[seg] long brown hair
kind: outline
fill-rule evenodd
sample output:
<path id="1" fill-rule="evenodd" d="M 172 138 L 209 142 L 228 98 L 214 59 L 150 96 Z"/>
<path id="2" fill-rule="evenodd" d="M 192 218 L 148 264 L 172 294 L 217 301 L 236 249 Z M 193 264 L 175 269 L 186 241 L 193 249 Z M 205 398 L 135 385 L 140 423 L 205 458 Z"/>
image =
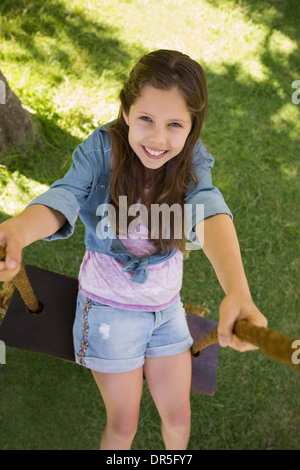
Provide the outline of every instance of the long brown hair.
<path id="1" fill-rule="evenodd" d="M 133 68 L 119 95 L 121 103 L 118 118 L 109 130 L 112 142 L 112 151 L 111 156 L 113 164 L 110 185 L 112 203 L 116 210 L 116 229 L 118 234 L 119 206 L 119 196 L 127 196 L 128 207 L 140 200 L 148 208 L 149 220 L 148 227 L 151 227 L 151 205 L 167 203 L 169 208 L 176 203 L 181 205 L 182 215 L 184 207 L 184 196 L 191 182 L 197 183 L 196 179 L 192 172 L 192 158 L 193 150 L 200 136 L 201 131 L 207 112 L 207 91 L 205 74 L 200 64 L 181 52 L 170 50 L 158 50 L 150 53 L 141 58 Z M 128 127 L 123 116 L 123 110 L 128 116 L 130 108 L 140 96 L 144 87 L 149 85 L 155 88 L 169 90 L 175 87 L 182 93 L 191 116 L 192 127 L 181 152 L 175 157 L 166 162 L 161 168 L 149 171 L 135 154 L 128 142 Z M 160 219 L 159 238 L 153 240 L 156 247 L 160 248 L 165 252 L 167 248 L 171 249 L 176 247 L 185 253 L 185 245 L 184 228 L 182 232 L 182 238 L 174 238 L 174 220 L 171 221 L 170 233 L 167 241 L 162 235 Z M 145 188 L 150 172 L 151 182 L 149 191 L 145 195 Z M 128 222 L 133 219 L 128 217 Z"/>

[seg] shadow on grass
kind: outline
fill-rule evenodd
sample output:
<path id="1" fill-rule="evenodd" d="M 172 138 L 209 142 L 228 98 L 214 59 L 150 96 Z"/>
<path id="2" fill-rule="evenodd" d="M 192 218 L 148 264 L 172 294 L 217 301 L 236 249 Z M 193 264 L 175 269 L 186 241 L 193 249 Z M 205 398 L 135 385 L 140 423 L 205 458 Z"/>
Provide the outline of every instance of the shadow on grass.
<path id="1" fill-rule="evenodd" d="M 5 19 L 2 30 L 3 36 L 21 46 L 21 54 L 16 48 L 15 57 L 17 62 L 46 65 L 49 81 L 54 87 L 65 81 L 66 76 L 72 79 L 83 78 L 82 74 L 86 73 L 89 81 L 94 74 L 97 79 L 109 71 L 109 77 L 121 83 L 127 78 L 128 72 L 136 59 L 144 54 L 144 50 L 135 45 L 128 51 L 128 46 L 120 41 L 117 37 L 117 30 L 110 26 L 102 24 L 98 21 L 90 18 L 81 11 L 77 10 L 68 10 L 61 0 L 46 0 L 42 2 L 38 0 L 16 0 L 12 2 L 4 0 L 0 5 L 0 13 Z M 43 144 L 43 148 L 29 147 L 25 152 L 12 148 L 10 154 L 1 159 L 1 164 L 5 164 L 10 171 L 19 170 L 28 178 L 32 178 L 42 183 L 50 184 L 66 172 L 71 162 L 72 153 L 81 140 L 61 128 L 58 123 L 60 116 L 53 110 L 43 114 L 42 109 L 31 117 L 37 124 Z M 94 128 L 91 123 L 92 118 L 77 110 L 76 117 L 82 129 L 87 126 L 90 130 Z M 45 37 L 54 42 L 53 48 L 50 55 L 48 50 L 42 45 Z M 72 57 L 74 51 L 81 59 L 81 67 L 78 71 Z M 68 45 L 65 49 L 64 42 L 65 37 Z"/>
<path id="2" fill-rule="evenodd" d="M 270 33 L 273 31 L 280 31 L 285 35 L 300 45 L 299 26 L 300 5 L 298 0 L 243 0 L 240 5 L 234 0 L 206 0 L 206 2 L 217 8 L 224 6 L 224 4 L 231 4 L 233 9 L 238 9 L 247 22 L 248 20 L 255 24 L 265 25 L 269 29 Z"/>
<path id="3" fill-rule="evenodd" d="M 61 0 L 46 0 L 42 2 L 38 0 L 16 0 L 12 3 L 8 0 L 3 0 L 0 6 L 0 13 L 8 20 L 2 31 L 4 38 L 13 39 L 29 52 L 27 57 L 19 58 L 28 61 L 32 60 L 38 61 L 42 64 L 49 61 L 49 54 L 43 49 L 42 38 L 47 37 L 56 40 L 55 49 L 51 51 L 51 61 L 59 63 L 61 70 L 60 75 L 53 76 L 53 82 L 60 83 L 63 79 L 63 74 L 81 76 L 74 66 L 72 59 L 61 43 L 61 33 L 71 41 L 77 54 L 81 56 L 86 62 L 86 69 L 93 70 L 99 76 L 106 70 L 112 71 L 116 79 L 121 81 L 126 78 L 127 70 L 132 61 L 132 57 L 126 46 L 116 36 L 116 30 L 110 26 L 101 24 L 99 21 L 90 19 L 80 11 L 69 11 Z M 17 17 L 17 22 L 12 24 L 8 21 Z"/>
<path id="4" fill-rule="evenodd" d="M 57 179 L 61 178 L 67 172 L 72 160 L 72 153 L 82 140 L 73 136 L 67 131 L 63 129 L 56 123 L 57 119 L 54 115 L 51 120 L 37 113 L 31 117 L 37 125 L 39 136 L 42 142 L 42 146 L 29 145 L 25 151 L 12 146 L 9 152 L 5 156 L 1 158 L 1 164 L 4 164 L 10 172 L 18 171 L 28 178 L 32 179 L 46 185 L 50 185 Z M 14 183 L 18 185 L 18 180 Z"/>

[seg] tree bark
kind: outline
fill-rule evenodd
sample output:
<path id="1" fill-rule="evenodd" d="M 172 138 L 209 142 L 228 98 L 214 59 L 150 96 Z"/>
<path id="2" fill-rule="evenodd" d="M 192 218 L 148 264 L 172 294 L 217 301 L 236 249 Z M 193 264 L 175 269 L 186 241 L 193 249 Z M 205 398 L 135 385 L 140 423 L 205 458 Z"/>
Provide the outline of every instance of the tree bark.
<path id="1" fill-rule="evenodd" d="M 39 142 L 36 129 L 29 112 L 23 108 L 20 100 L 13 92 L 9 86 L 7 81 L 0 69 L 0 154 L 6 152 L 11 145 L 19 147 L 25 150 L 29 143 Z"/>

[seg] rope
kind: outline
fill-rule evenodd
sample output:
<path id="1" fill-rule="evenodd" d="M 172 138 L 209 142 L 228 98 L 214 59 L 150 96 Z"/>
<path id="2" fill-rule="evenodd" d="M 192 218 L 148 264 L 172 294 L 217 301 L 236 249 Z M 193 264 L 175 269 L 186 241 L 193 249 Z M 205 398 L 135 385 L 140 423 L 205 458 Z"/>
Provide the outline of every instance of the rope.
<path id="1" fill-rule="evenodd" d="M 32 313 L 39 313 L 41 305 L 34 293 L 26 273 L 25 269 L 23 265 L 21 265 L 21 269 L 17 274 L 11 281 L 13 285 L 17 288 L 22 298 L 28 309 Z M 5 249 L 0 246 L 0 261 L 5 260 Z"/>
<path id="2" fill-rule="evenodd" d="M 296 339 L 290 339 L 281 334 L 279 334 L 274 330 L 256 326 L 246 321 L 239 321 L 235 323 L 234 332 L 240 340 L 248 342 L 256 346 L 269 357 L 285 364 L 291 366 L 300 372 L 300 362 L 297 364 L 292 361 L 293 351 L 293 344 Z M 194 342 L 191 349 L 192 355 L 196 357 L 200 355 L 203 349 L 217 342 L 218 338 L 217 328 L 215 328 Z"/>
<path id="3" fill-rule="evenodd" d="M 13 295 L 15 287 L 11 280 L 7 282 L 3 283 L 3 285 L 0 291 L 0 315 L 5 315 L 6 312 L 9 306 L 10 301 Z"/>
<path id="4" fill-rule="evenodd" d="M 296 368 L 300 373 L 300 363 L 296 364 L 292 362 L 293 350 L 293 343 L 296 339 L 290 339 L 270 329 L 259 327 L 245 321 L 238 321 L 234 327 L 234 332 L 240 340 L 248 342 L 256 346 L 269 357 Z M 29 311 L 34 314 L 38 314 L 41 310 L 41 303 L 36 297 L 31 286 L 24 267 L 22 265 L 20 270 L 10 283 L 13 283 L 20 293 Z M 196 357 L 200 355 L 203 350 L 207 347 L 218 342 L 218 338 L 217 327 L 194 342 L 191 348 L 192 355 Z M 199 316 L 203 316 L 208 310 L 204 308 L 195 306 L 195 304 L 185 305 L 186 310 Z M 5 249 L 0 246 L 0 261 L 5 259 Z M 194 308 L 186 308 L 190 306 Z"/>

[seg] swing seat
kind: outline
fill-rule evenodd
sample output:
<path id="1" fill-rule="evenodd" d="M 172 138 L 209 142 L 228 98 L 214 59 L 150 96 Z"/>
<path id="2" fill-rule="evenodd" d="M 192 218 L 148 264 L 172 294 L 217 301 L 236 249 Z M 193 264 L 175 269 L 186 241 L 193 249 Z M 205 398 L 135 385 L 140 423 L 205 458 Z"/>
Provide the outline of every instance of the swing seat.
<path id="1" fill-rule="evenodd" d="M 72 330 L 76 308 L 78 285 L 79 280 L 26 264 L 25 269 L 31 285 L 37 298 L 41 303 L 41 311 L 38 315 L 29 312 L 19 292 L 15 289 L 8 308 L 0 326 L 0 340 L 8 346 L 20 349 L 44 354 L 68 361 L 75 362 Z M 218 344 L 214 344 L 204 349 L 200 357 L 192 357 L 192 377 L 191 390 L 198 393 L 212 396 L 215 392 L 219 348 Z M 217 322 L 187 312 L 187 320 L 192 338 L 197 339 L 216 327 Z"/>

